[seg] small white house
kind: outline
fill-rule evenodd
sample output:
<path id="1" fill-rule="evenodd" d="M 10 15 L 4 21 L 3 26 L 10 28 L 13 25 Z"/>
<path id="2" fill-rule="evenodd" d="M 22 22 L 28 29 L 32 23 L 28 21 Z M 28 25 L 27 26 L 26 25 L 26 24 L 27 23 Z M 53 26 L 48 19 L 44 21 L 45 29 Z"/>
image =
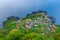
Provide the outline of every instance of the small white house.
<path id="1" fill-rule="evenodd" d="M 31 25 L 26 25 L 26 28 L 30 29 L 31 27 Z"/>
<path id="2" fill-rule="evenodd" d="M 32 26 L 31 22 L 27 22 L 26 24 L 26 28 L 31 28 L 31 24 Z"/>
<path id="3" fill-rule="evenodd" d="M 39 22 L 36 20 L 34 20 L 33 23 L 34 26 L 38 26 Z"/>
<path id="4" fill-rule="evenodd" d="M 18 20 L 17 22 L 18 24 L 22 24 L 21 20 Z"/>

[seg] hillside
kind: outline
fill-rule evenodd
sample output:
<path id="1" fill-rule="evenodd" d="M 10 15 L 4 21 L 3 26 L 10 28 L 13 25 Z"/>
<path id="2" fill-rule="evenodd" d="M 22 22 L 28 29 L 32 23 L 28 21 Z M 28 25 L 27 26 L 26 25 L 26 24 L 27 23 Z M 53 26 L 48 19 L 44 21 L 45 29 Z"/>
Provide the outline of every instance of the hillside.
<path id="1" fill-rule="evenodd" d="M 56 33 L 59 34 L 60 32 L 60 30 L 58 26 L 57 27 L 55 23 L 54 25 L 55 21 L 55 18 L 51 16 L 48 15 L 46 11 L 43 11 L 39 10 L 41 11 L 32 12 L 31 14 L 27 14 L 26 18 L 20 18 L 12 16 L 7 18 L 7 20 L 3 22 L 3 29 L 0 30 L 1 34 L 0 35 L 1 40 L 5 40 L 5 39 L 8 40 L 55 40 L 55 35 Z M 60 40 L 59 38 L 56 39 Z M 51 37 L 53 37 L 54 35 L 54 38 Z M 1 38 L 5 38 L 3 39 Z M 3 36 L 3 35 L 4 35 L 5 36 Z M 59 37 L 60 37 L 60 36 L 59 35 Z M 7 39 L 7 37 L 8 37 L 8 38 Z"/>
<path id="2" fill-rule="evenodd" d="M 21 19 L 16 22 L 15 23 L 17 23 L 16 26 L 16 28 L 24 28 L 22 29 L 26 28 L 29 29 L 38 33 L 37 31 L 40 30 L 39 33 L 41 32 L 45 33 L 43 32 L 55 32 L 56 30 L 55 29 L 57 28 L 54 23 L 55 23 L 55 18 L 51 17 L 47 15 L 47 12 L 43 11 L 38 11 L 36 12 L 31 13 L 33 14 L 28 14 L 26 18 Z M 14 24 L 14 22 L 12 22 L 13 24 Z"/>

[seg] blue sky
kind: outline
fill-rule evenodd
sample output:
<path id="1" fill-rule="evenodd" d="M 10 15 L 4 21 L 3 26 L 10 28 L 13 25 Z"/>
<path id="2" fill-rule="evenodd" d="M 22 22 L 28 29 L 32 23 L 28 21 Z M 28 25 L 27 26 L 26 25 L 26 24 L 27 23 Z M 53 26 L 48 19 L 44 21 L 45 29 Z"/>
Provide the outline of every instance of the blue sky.
<path id="1" fill-rule="evenodd" d="M 33 12 L 31 11 L 43 10 L 47 11 L 49 15 L 51 15 L 55 17 L 56 19 L 56 24 L 60 24 L 60 0 L 0 0 L 0 26 L 3 26 L 1 25 L 4 20 L 6 20 L 7 17 L 12 16 L 25 17 L 26 15 L 27 14 Z"/>

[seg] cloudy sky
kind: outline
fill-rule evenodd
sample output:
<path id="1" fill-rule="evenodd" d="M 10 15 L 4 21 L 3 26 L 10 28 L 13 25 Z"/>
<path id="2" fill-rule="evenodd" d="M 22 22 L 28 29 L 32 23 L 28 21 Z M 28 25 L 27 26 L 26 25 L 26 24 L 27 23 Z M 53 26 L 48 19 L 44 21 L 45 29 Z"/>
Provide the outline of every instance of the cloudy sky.
<path id="1" fill-rule="evenodd" d="M 31 11 L 43 10 L 47 11 L 49 15 L 51 15 L 55 17 L 56 19 L 56 24 L 60 24 L 60 0 L 0 0 L 0 27 L 3 25 L 1 25 L 4 20 L 6 20 L 7 17 L 12 16 L 25 17 L 26 15 L 27 14 L 33 12 Z"/>

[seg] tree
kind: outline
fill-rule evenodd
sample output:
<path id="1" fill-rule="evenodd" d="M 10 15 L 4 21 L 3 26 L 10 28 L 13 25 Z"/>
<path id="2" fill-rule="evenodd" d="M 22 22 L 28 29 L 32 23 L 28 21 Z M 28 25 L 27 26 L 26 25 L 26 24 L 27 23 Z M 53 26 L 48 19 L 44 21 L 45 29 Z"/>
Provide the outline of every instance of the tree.
<path id="1" fill-rule="evenodd" d="M 48 16 L 48 18 L 49 18 L 52 20 L 52 24 L 54 24 L 56 20 L 56 18 L 52 16 Z"/>
<path id="2" fill-rule="evenodd" d="M 16 21 L 20 19 L 21 18 L 17 17 L 11 16 L 12 17 L 7 17 L 7 21 Z"/>
<path id="3" fill-rule="evenodd" d="M 12 29 L 6 37 L 6 40 L 21 40 L 21 39 L 24 35 L 21 31 L 17 29 L 13 29 L 13 31 Z"/>
<path id="4" fill-rule="evenodd" d="M 4 21 L 3 24 L 3 26 L 6 26 L 7 22 L 8 21 Z"/>
<path id="5" fill-rule="evenodd" d="M 20 19 L 21 18 L 17 17 L 11 16 L 12 17 L 8 17 L 6 21 L 3 22 L 3 27 L 7 27 L 11 25 L 13 21 L 16 21 Z"/>
<path id="6" fill-rule="evenodd" d="M 53 36 L 54 40 L 60 40 L 60 31 L 59 33 L 55 33 Z"/>
<path id="7" fill-rule="evenodd" d="M 0 40 L 4 40 L 2 39 L 5 38 L 6 35 L 4 34 L 2 30 L 0 30 Z"/>
<path id="8" fill-rule="evenodd" d="M 31 34 L 27 34 L 21 39 L 24 40 L 45 40 L 47 39 L 43 36 L 39 34 L 33 33 L 29 33 Z"/>

